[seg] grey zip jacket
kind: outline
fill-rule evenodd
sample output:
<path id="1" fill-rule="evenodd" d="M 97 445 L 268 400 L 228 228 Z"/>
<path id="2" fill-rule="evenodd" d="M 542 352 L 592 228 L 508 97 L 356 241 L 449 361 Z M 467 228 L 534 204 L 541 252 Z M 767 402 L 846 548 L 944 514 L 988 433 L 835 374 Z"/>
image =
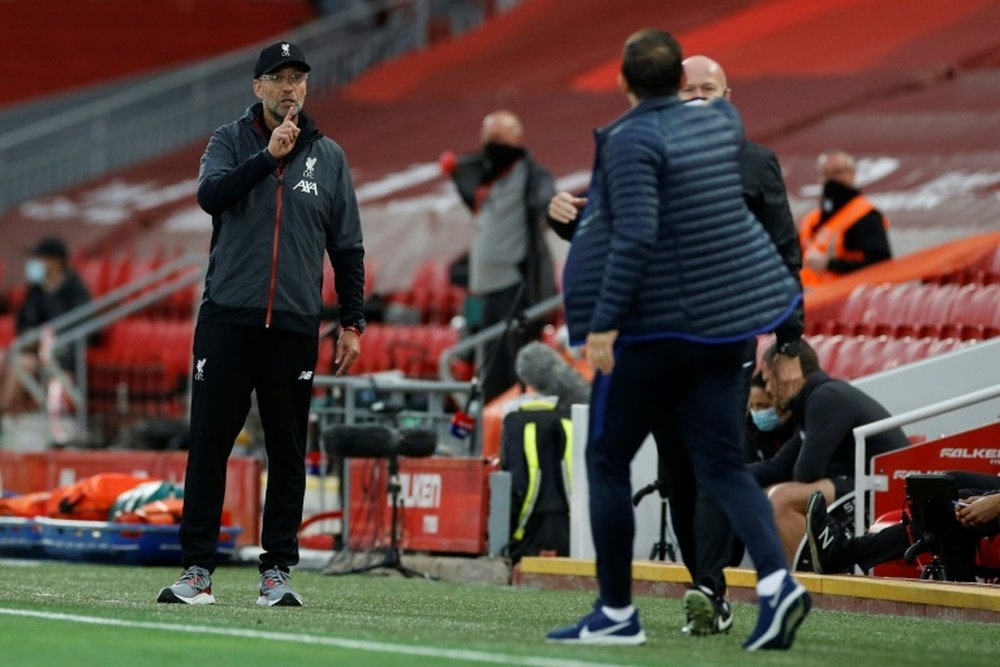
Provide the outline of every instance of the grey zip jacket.
<path id="1" fill-rule="evenodd" d="M 324 251 L 328 253 L 333 267 L 341 325 L 363 327 L 364 249 L 357 203 L 346 156 L 339 145 L 319 132 L 312 118 L 303 111 L 299 116 L 300 133 L 292 153 L 277 161 L 266 151 L 270 133 L 262 119 L 262 105 L 252 105 L 239 120 L 219 127 L 213 134 L 201 158 L 197 196 L 200 206 L 212 216 L 213 228 L 209 264 L 199 321 L 281 329 L 316 336 L 320 320 Z"/>

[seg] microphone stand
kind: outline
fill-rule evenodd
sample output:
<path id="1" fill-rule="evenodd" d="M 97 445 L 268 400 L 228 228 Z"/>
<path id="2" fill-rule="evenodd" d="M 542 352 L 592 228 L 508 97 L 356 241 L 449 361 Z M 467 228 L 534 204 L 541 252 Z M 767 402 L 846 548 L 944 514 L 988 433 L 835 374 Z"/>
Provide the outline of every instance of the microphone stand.
<path id="1" fill-rule="evenodd" d="M 638 506 L 639 502 L 647 495 L 655 491 L 659 492 L 660 498 L 660 514 L 659 537 L 658 541 L 654 543 L 651 549 L 649 559 L 654 560 L 666 561 L 668 556 L 671 561 L 676 561 L 676 554 L 674 545 L 667 538 L 667 531 L 669 524 L 668 501 L 668 486 L 665 480 L 658 479 L 644 487 L 634 494 L 632 501 L 634 506 Z"/>
<path id="2" fill-rule="evenodd" d="M 521 306 L 521 300 L 527 287 L 523 281 L 519 285 L 510 311 L 504 321 L 504 327 L 499 338 L 495 341 L 486 360 L 476 371 L 472 379 L 469 393 L 462 412 L 473 417 L 478 421 L 478 415 L 471 414 L 473 404 L 483 396 L 483 381 L 496 363 L 502 348 L 511 332 L 515 321 L 520 328 L 524 323 L 524 310 Z"/>
<path id="3" fill-rule="evenodd" d="M 399 455 L 394 453 L 387 458 L 387 491 L 391 500 L 390 541 L 388 546 L 372 549 L 381 552 L 381 558 L 378 562 L 352 567 L 342 570 L 328 570 L 327 574 L 338 576 L 343 575 L 364 573 L 381 568 L 397 571 L 405 577 L 417 577 L 429 580 L 436 580 L 435 576 L 407 567 L 402 563 L 400 543 L 401 539 L 402 501 L 400 497 L 402 489 L 399 477 Z M 405 407 L 381 402 L 372 403 L 372 412 L 390 415 L 394 428 L 398 428 L 398 416 Z"/>
<path id="4" fill-rule="evenodd" d="M 478 369 L 473 382 L 477 388 L 481 388 L 483 380 L 496 364 L 502 346 L 506 343 L 515 322 L 517 323 L 519 328 L 524 326 L 524 309 L 521 305 L 521 301 L 525 292 L 526 285 L 523 280 L 519 285 L 511 308 L 504 321 L 504 328 L 500 336 L 494 344 L 488 359 L 484 362 L 483 366 Z"/>
<path id="5" fill-rule="evenodd" d="M 387 465 L 388 476 L 387 489 L 391 499 L 391 518 L 390 545 L 375 550 L 381 551 L 381 559 L 377 562 L 349 568 L 344 570 L 328 571 L 329 575 L 341 575 L 365 573 L 381 568 L 397 571 L 405 577 L 417 577 L 429 580 L 437 580 L 434 576 L 405 566 L 402 562 L 400 544 L 400 534 L 401 512 L 402 502 L 400 496 L 402 488 L 399 479 L 399 464 L 397 455 L 388 456 Z"/>

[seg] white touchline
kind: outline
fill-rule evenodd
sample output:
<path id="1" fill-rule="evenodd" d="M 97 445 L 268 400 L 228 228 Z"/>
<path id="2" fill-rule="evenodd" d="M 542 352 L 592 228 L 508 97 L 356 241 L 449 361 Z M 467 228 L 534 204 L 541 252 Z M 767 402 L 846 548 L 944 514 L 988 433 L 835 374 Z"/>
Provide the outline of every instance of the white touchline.
<path id="1" fill-rule="evenodd" d="M 542 657 L 507 655 L 480 651 L 417 646 L 314 635 L 259 631 L 233 628 L 224 628 L 138 621 L 28 610 L 0 608 L 0 615 L 13 616 L 112 627 L 123 627 L 174 632 L 202 634 L 330 646 L 353 650 L 470 661 L 484 663 L 518 665 L 529 667 L 626 667 L 621 665 Z"/>

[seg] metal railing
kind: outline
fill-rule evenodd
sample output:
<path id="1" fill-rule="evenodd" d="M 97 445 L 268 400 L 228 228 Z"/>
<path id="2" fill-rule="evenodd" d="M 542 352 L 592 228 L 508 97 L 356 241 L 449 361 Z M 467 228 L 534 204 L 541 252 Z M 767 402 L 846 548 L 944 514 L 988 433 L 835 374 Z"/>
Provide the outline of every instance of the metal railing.
<path id="1" fill-rule="evenodd" d="M 250 72 L 263 42 L 210 61 L 155 76 L 116 89 L 112 94 L 67 109 L 56 106 L 57 112 L 15 125 L 0 133 L 0 212 L 28 199 L 58 190 L 205 139 L 211 130 L 234 118 L 253 101 L 250 91 Z M 426 45 L 432 20 L 454 14 L 455 29 L 465 29 L 471 21 L 482 21 L 488 13 L 461 0 L 382 0 L 377 2 L 357 3 L 331 17 L 316 21 L 288 35 L 306 51 L 312 69 L 309 80 L 310 93 L 316 96 L 347 83 L 371 66 Z"/>
<path id="2" fill-rule="evenodd" d="M 503 336 L 508 326 L 507 322 L 499 322 L 463 339 L 451 347 L 443 350 L 439 359 L 439 376 L 442 381 L 455 381 L 450 367 L 451 361 L 461 356 L 473 353 L 476 361 L 476 367 L 481 368 L 484 361 L 486 346 Z M 515 321 L 520 322 L 530 322 L 538 320 L 562 307 L 562 296 L 557 294 L 550 297 L 524 310 Z"/>
<path id="3" fill-rule="evenodd" d="M 16 359 L 20 351 L 44 341 L 49 351 L 42 360 L 41 378 L 50 377 L 59 382 L 73 404 L 80 433 L 85 434 L 87 430 L 87 365 L 86 354 L 88 337 L 113 323 L 203 279 L 208 259 L 202 255 L 184 255 L 164 264 L 157 269 L 53 319 L 42 326 L 27 331 L 12 342 L 9 347 L 10 359 Z M 47 391 L 44 383 L 18 364 L 14 364 L 15 373 L 20 383 L 35 401 L 45 406 Z M 74 376 L 70 376 L 59 365 L 59 351 L 71 346 L 74 350 Z"/>
<path id="4" fill-rule="evenodd" d="M 863 535 L 865 531 L 865 511 L 867 507 L 870 517 L 874 512 L 874 494 L 870 494 L 866 504 L 864 494 L 870 491 L 887 490 L 887 481 L 883 477 L 867 473 L 866 448 L 866 441 L 868 437 L 948 412 L 980 403 L 1000 396 L 1000 384 L 956 397 L 857 427 L 853 431 L 855 442 L 855 500 L 854 531 L 857 536 Z"/>

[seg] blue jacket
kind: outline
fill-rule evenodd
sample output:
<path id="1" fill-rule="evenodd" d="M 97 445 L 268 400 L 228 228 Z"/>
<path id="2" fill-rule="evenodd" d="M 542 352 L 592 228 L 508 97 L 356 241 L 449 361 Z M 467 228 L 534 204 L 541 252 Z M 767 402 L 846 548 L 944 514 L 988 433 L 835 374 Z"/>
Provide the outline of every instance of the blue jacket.
<path id="1" fill-rule="evenodd" d="M 596 154 L 587 202 L 572 240 L 563 279 L 565 309 L 571 343 L 581 344 L 588 333 L 618 329 L 620 342 L 670 338 L 717 344 L 740 341 L 773 329 L 787 318 L 801 298 L 801 292 L 767 234 L 745 206 L 738 160 L 744 141 L 742 123 L 736 110 L 724 99 L 705 106 L 684 105 L 678 97 L 650 97 L 604 129 L 595 132 Z"/>

